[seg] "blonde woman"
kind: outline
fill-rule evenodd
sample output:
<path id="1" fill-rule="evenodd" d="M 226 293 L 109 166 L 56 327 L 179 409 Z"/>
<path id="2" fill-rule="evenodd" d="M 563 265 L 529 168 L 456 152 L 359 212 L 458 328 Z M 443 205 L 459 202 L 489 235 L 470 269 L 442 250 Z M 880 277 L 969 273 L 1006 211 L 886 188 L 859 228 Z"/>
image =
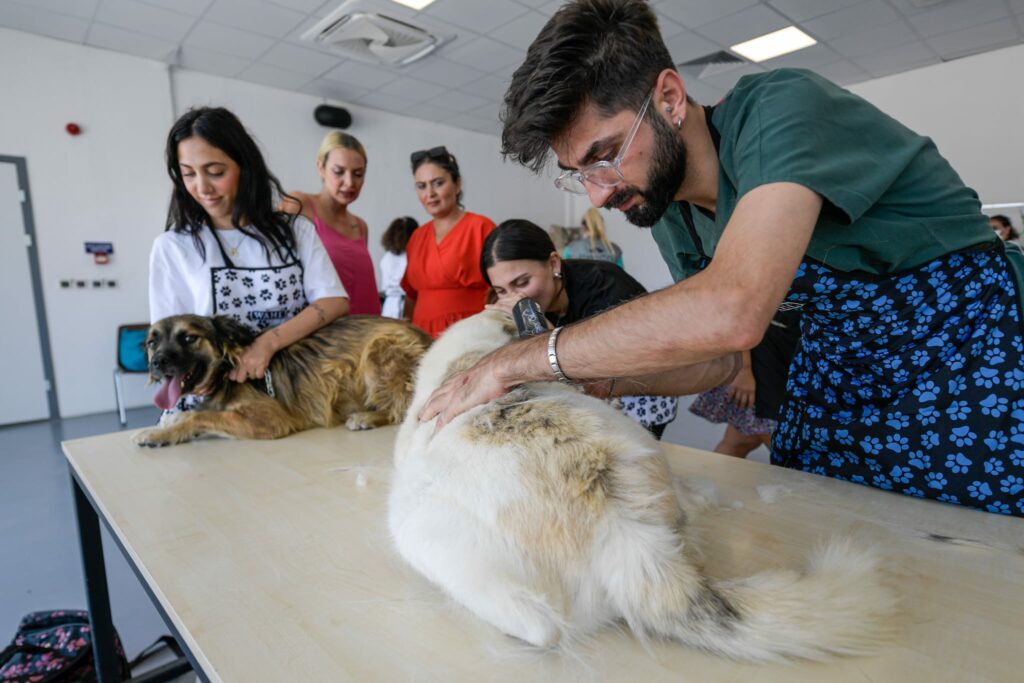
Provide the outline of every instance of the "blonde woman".
<path id="1" fill-rule="evenodd" d="M 587 210 L 582 221 L 584 236 L 571 242 L 565 247 L 563 258 L 568 259 L 599 260 L 617 263 L 618 267 L 623 267 L 622 252 L 619 246 L 609 240 L 606 234 L 604 222 L 598 210 L 593 207 Z"/>
<path id="2" fill-rule="evenodd" d="M 367 155 L 362 145 L 355 137 L 335 129 L 327 134 L 320 145 L 316 165 L 323 183 L 319 194 L 296 192 L 290 193 L 298 202 L 287 199 L 280 204 L 283 211 L 304 216 L 312 222 L 349 297 L 351 314 L 380 315 L 381 305 L 367 240 L 368 230 L 365 221 L 349 211 L 349 205 L 359 197 L 364 181 L 367 164 Z"/>

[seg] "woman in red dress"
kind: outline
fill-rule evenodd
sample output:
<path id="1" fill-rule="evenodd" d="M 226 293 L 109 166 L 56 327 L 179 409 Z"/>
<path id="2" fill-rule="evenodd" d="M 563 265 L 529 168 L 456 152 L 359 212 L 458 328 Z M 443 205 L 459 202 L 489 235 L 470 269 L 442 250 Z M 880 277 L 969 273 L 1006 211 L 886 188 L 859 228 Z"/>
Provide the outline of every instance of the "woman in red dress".
<path id="1" fill-rule="evenodd" d="M 479 265 L 483 242 L 496 225 L 488 217 L 466 211 L 462 206 L 461 177 L 456 159 L 443 146 L 412 153 L 411 159 L 418 199 L 433 219 L 416 229 L 407 245 L 408 265 L 401 284 L 407 295 L 406 306 L 412 306 L 412 322 L 436 339 L 451 324 L 483 310 L 489 288 L 480 271 Z"/>
<path id="2" fill-rule="evenodd" d="M 366 221 L 349 211 L 349 205 L 358 199 L 364 182 L 367 160 L 365 149 L 355 137 L 335 129 L 323 138 L 317 157 L 317 169 L 323 181 L 322 190 L 317 194 L 294 192 L 290 193 L 298 202 L 288 198 L 282 201 L 280 209 L 291 214 L 299 213 L 311 221 L 349 296 L 351 314 L 380 315 L 381 306 L 372 259 L 368 250 Z"/>

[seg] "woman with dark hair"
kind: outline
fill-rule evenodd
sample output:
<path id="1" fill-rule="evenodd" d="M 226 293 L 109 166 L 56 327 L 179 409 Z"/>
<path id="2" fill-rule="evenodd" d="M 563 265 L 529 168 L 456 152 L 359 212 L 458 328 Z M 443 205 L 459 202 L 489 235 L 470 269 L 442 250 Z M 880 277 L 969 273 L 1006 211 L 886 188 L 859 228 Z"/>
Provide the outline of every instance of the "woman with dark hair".
<path id="1" fill-rule="evenodd" d="M 283 195 L 279 181 L 271 174 L 254 140 L 231 111 L 221 108 L 198 108 L 185 113 L 172 127 L 166 145 L 166 166 L 174 186 L 165 231 L 155 240 L 150 257 L 150 316 L 153 321 L 177 314 L 228 315 L 261 333 L 245 352 L 229 377 L 238 382 L 262 378 L 272 356 L 280 349 L 304 337 L 348 312 L 348 298 L 311 223 L 300 216 L 293 217 L 274 210 L 275 201 Z"/>
<path id="2" fill-rule="evenodd" d="M 529 298 L 536 300 L 554 327 L 578 321 L 646 293 L 644 286 L 610 261 L 561 259 L 548 233 L 532 222 L 520 219 L 511 219 L 503 222 L 488 235 L 481 252 L 480 267 L 485 280 L 492 288 L 499 302 L 487 307 L 509 312 L 518 299 Z M 628 385 L 624 380 L 615 393 L 615 380 L 601 396 L 620 395 L 624 412 L 645 427 L 660 439 L 667 425 L 676 417 L 678 402 L 677 397 L 622 395 L 621 389 L 628 391 Z"/>
<path id="3" fill-rule="evenodd" d="M 332 130 L 324 137 L 317 154 L 316 166 L 322 181 L 321 190 L 315 194 L 296 192 L 284 197 L 280 205 L 282 211 L 303 216 L 312 222 L 348 294 L 351 314 L 380 315 L 381 307 L 373 264 L 368 248 L 368 227 L 364 220 L 349 211 L 349 206 L 358 199 L 364 183 L 367 161 L 366 151 L 357 138 L 339 130 Z"/>
<path id="4" fill-rule="evenodd" d="M 410 157 L 418 197 L 432 219 L 419 227 L 409 240 L 407 247 L 408 265 L 401 285 L 413 305 L 412 322 L 436 338 L 450 325 L 483 309 L 488 288 L 479 270 L 478 261 L 483 242 L 495 225 L 488 217 L 466 211 L 462 204 L 461 176 L 457 162 L 444 146 L 414 152 Z"/>
<path id="5" fill-rule="evenodd" d="M 1021 235 L 1013 226 L 1009 218 L 1004 215 L 999 214 L 988 217 L 992 228 L 1001 239 L 1005 242 L 1018 242 Z"/>
<path id="6" fill-rule="evenodd" d="M 407 265 L 406 249 L 409 239 L 418 226 L 417 222 L 414 218 L 406 216 L 393 220 L 382 236 L 381 242 L 386 251 L 380 262 L 383 305 L 381 314 L 386 317 L 400 319 L 408 317 L 405 308 L 405 294 L 401 284 Z"/>

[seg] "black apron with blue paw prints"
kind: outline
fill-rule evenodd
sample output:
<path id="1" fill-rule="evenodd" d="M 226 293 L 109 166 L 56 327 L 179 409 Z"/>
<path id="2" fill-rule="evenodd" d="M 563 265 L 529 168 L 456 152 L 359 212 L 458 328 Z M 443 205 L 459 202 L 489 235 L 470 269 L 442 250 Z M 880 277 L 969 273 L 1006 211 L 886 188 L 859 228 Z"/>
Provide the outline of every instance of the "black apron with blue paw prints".
<path id="1" fill-rule="evenodd" d="M 211 281 L 214 315 L 230 316 L 259 333 L 289 320 L 306 307 L 307 303 L 305 295 L 302 264 L 297 260 L 276 267 L 248 268 L 237 268 L 224 248 L 214 229 L 212 231 L 226 266 L 211 268 Z"/>
<path id="2" fill-rule="evenodd" d="M 772 442 L 772 463 L 876 487 L 1005 514 L 1024 516 L 1024 353 L 1020 307 L 1014 279 L 1000 243 L 946 255 L 917 268 L 881 278 L 842 272 L 808 259 L 801 263 L 786 302 L 803 307 L 802 340 L 791 366 L 782 418 Z"/>

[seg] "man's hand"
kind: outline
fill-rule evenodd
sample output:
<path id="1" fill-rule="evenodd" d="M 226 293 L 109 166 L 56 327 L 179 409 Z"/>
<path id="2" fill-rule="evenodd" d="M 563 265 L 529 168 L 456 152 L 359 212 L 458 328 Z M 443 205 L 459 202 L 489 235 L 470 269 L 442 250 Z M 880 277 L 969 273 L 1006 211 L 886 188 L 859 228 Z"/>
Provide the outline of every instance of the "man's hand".
<path id="1" fill-rule="evenodd" d="M 459 415 L 474 407 L 484 404 L 505 394 L 509 389 L 498 379 L 492 358 L 492 354 L 470 369 L 452 376 L 433 393 L 419 413 L 418 418 L 420 422 L 427 422 L 436 416 L 438 420 L 435 427 L 435 433 L 440 430 L 449 422 Z"/>
<path id="2" fill-rule="evenodd" d="M 417 416 L 421 423 L 438 417 L 435 432 L 466 411 L 502 396 L 514 386 L 528 382 L 549 380 L 553 378 L 547 360 L 545 334 L 507 344 L 485 357 L 473 367 L 451 377 L 433 393 Z"/>

